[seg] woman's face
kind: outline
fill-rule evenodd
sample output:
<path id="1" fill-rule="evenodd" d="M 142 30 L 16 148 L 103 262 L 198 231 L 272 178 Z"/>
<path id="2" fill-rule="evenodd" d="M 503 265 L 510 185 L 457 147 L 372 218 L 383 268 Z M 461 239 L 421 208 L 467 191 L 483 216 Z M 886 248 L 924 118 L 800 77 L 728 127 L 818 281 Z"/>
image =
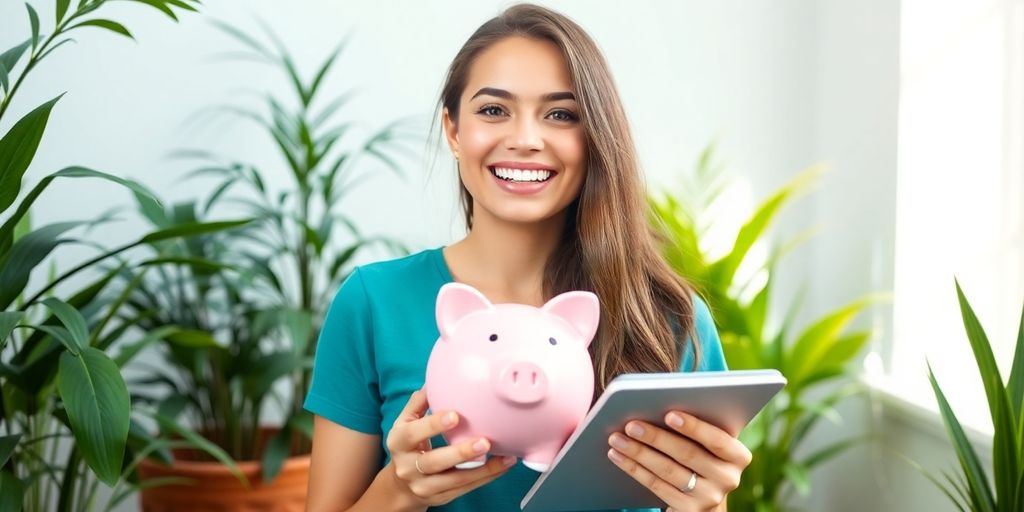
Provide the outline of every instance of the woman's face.
<path id="1" fill-rule="evenodd" d="M 484 215 L 508 222 L 533 223 L 550 219 L 564 210 L 579 194 L 585 175 L 585 146 L 583 129 L 579 119 L 579 108 L 572 92 L 570 76 L 558 47 L 551 42 L 520 37 L 508 37 L 479 52 L 470 68 L 466 87 L 462 93 L 458 118 L 453 120 L 445 108 L 443 121 L 448 141 L 459 162 L 460 177 L 473 199 L 474 225 Z"/>

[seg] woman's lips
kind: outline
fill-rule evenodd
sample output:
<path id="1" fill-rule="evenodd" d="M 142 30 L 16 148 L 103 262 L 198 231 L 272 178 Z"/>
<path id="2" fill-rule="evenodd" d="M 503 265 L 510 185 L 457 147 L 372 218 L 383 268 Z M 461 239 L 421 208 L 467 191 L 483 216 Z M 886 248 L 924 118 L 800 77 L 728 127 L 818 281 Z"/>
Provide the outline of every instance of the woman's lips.
<path id="1" fill-rule="evenodd" d="M 550 182 L 556 178 L 557 173 L 552 170 L 549 177 L 543 181 L 512 181 L 498 177 L 493 167 L 488 167 L 488 171 L 499 187 L 508 192 L 519 195 L 529 195 L 536 194 L 543 190 Z"/>

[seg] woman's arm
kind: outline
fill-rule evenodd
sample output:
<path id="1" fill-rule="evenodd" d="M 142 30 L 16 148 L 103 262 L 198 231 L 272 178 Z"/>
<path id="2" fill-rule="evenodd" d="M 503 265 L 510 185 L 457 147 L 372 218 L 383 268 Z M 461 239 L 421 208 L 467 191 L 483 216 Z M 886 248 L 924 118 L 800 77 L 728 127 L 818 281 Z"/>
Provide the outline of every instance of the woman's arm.
<path id="1" fill-rule="evenodd" d="M 377 472 L 382 454 L 380 436 L 365 434 L 339 425 L 316 415 L 315 420 L 309 485 L 306 506 L 308 512 L 332 511 L 387 510 L 391 511 L 420 510 L 425 508 L 416 506 L 395 486 L 395 479 L 390 465 Z"/>

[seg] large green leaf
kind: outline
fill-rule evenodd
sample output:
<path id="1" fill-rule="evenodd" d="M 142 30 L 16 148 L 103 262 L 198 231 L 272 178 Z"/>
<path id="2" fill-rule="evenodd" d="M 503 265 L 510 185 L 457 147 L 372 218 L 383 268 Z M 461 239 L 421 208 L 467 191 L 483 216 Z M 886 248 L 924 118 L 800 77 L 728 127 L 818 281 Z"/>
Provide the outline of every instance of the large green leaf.
<path id="1" fill-rule="evenodd" d="M 0 467 L 3 467 L 14 451 L 22 435 L 21 433 L 15 433 L 15 434 L 4 436 L 0 436 Z"/>
<path id="2" fill-rule="evenodd" d="M 147 189 L 134 181 L 125 179 L 109 174 L 78 166 L 70 166 L 43 178 L 26 196 L 21 202 L 15 212 L 0 228 L 0 255 L 4 254 L 13 240 L 12 236 L 17 224 L 28 215 L 31 206 L 37 198 L 55 178 L 95 178 L 107 180 L 129 188 L 133 192 L 140 202 L 144 200 L 161 207 L 158 199 Z"/>
<path id="3" fill-rule="evenodd" d="M 37 48 L 40 37 L 39 28 L 40 24 L 38 15 L 34 8 L 28 2 L 25 5 L 29 15 L 32 38 L 33 44 L 32 42 L 33 49 Z"/>
<path id="4" fill-rule="evenodd" d="M 861 312 L 870 300 L 865 298 L 856 301 L 826 315 L 804 330 L 793 344 L 785 357 L 786 367 L 782 369 L 790 383 L 790 390 L 801 388 L 804 379 L 817 369 L 822 358 L 826 357 L 845 328 L 854 317 Z"/>
<path id="5" fill-rule="evenodd" d="M 140 239 L 140 243 L 151 243 L 174 238 L 187 237 L 230 229 L 237 227 L 244 226 L 253 220 L 245 219 L 243 220 L 212 222 L 205 223 L 199 222 L 191 223 L 172 227 L 155 232 L 149 234 Z"/>
<path id="6" fill-rule="evenodd" d="M 70 2 L 70 0 L 56 0 L 55 19 L 55 25 L 60 25 L 60 24 L 68 10 Z"/>
<path id="7" fill-rule="evenodd" d="M 777 215 L 781 207 L 785 204 L 795 195 L 806 190 L 809 185 L 815 181 L 824 170 L 822 166 L 815 166 L 801 173 L 778 191 L 761 205 L 754 214 L 741 228 L 734 242 L 732 250 L 720 260 L 712 265 L 710 271 L 713 280 L 720 285 L 731 283 L 737 270 L 756 241 L 761 238 L 767 228 Z"/>
<path id="8" fill-rule="evenodd" d="M 89 26 L 101 28 L 127 37 L 134 40 L 134 38 L 128 29 L 121 24 L 112 20 L 102 19 L 92 19 L 77 24 L 67 29 L 70 30 L 81 27 L 89 27 Z"/>
<path id="9" fill-rule="evenodd" d="M 1020 433 L 1024 431 L 1024 411 L 1024 308 L 1022 308 L 1021 318 L 1019 324 L 1016 345 L 1007 389 L 1012 409 Z M 1024 449 L 1024 438 L 1018 433 L 1018 440 Z M 1024 460 L 1024 451 L 1021 455 L 1021 460 Z"/>
<path id="10" fill-rule="evenodd" d="M 32 41 L 31 39 L 26 39 L 25 41 L 7 50 L 0 55 L 0 64 L 5 68 L 7 72 L 11 72 L 14 68 L 20 58 L 31 45 Z"/>
<path id="11" fill-rule="evenodd" d="M 219 345 L 214 337 L 207 332 L 198 330 L 177 330 L 163 335 L 167 341 L 185 348 L 199 349 L 214 348 L 219 347 Z"/>
<path id="12" fill-rule="evenodd" d="M 58 388 L 70 421 L 77 446 L 84 459 L 100 480 L 112 486 L 119 479 L 129 427 L 130 402 L 127 387 L 115 362 L 102 352 L 92 347 L 86 347 L 77 357 L 69 352 L 63 353 L 60 358 L 60 368 L 58 376 Z"/>
<path id="13" fill-rule="evenodd" d="M 4 471 L 0 471 L 0 512 L 21 512 L 23 505 L 23 497 L 25 489 L 24 483 L 10 472 Z"/>
<path id="14" fill-rule="evenodd" d="M 32 271 L 55 247 L 71 240 L 59 238 L 63 233 L 84 223 L 82 222 L 62 222 L 43 227 L 32 232 L 17 241 L 5 257 L 0 257 L 0 309 L 5 309 L 23 292 Z"/>
<path id="15" fill-rule="evenodd" d="M 20 192 L 22 178 L 33 159 L 46 126 L 51 110 L 61 96 L 59 96 L 41 105 L 21 118 L 0 140 L 0 213 L 4 212 L 14 201 Z"/>
<path id="16" fill-rule="evenodd" d="M 998 408 L 1001 404 L 1001 396 L 1004 392 L 1003 382 L 986 334 L 972 308 L 964 295 L 958 282 L 956 282 L 956 290 L 966 332 L 973 351 L 978 369 L 981 376 L 989 403 L 989 407 L 992 417 L 993 424 L 998 428 L 997 415 Z"/>
<path id="17" fill-rule="evenodd" d="M 54 297 L 44 299 L 43 304 L 50 309 L 66 328 L 70 334 L 72 339 L 80 350 L 88 345 L 89 333 L 85 319 L 79 311 L 61 300 Z"/>
<path id="18" fill-rule="evenodd" d="M 1016 493 L 1020 462 L 1017 457 L 1020 452 L 1018 444 L 1016 423 L 1013 416 L 1011 404 L 987 336 L 970 304 L 964 295 L 958 281 L 955 284 L 964 325 L 987 396 L 994 429 L 993 448 L 993 475 L 998 501 L 1007 502 L 1013 499 Z"/>
<path id="19" fill-rule="evenodd" d="M 972 496 L 977 500 L 979 507 L 978 512 L 997 512 L 996 503 L 991 490 L 987 476 L 972 445 L 968 439 L 962 427 L 935 378 L 933 371 L 929 365 L 928 376 L 939 406 L 944 424 L 964 473 Z"/>
<path id="20" fill-rule="evenodd" d="M 268 442 L 264 450 L 261 462 L 262 476 L 263 482 L 271 482 L 278 474 L 285 460 L 289 454 L 289 446 L 292 430 L 287 423 L 285 427 L 278 431 Z"/>
<path id="21" fill-rule="evenodd" d="M 80 354 L 82 347 L 79 343 L 74 340 L 72 336 L 65 327 L 53 325 L 26 325 L 28 327 L 40 332 L 47 334 L 59 342 L 65 347 L 67 351 L 76 356 Z"/>
<path id="22" fill-rule="evenodd" d="M 12 311 L 4 311 L 0 313 L 0 352 L 5 345 L 5 342 L 13 331 L 16 325 L 20 322 L 24 315 L 20 312 Z"/>

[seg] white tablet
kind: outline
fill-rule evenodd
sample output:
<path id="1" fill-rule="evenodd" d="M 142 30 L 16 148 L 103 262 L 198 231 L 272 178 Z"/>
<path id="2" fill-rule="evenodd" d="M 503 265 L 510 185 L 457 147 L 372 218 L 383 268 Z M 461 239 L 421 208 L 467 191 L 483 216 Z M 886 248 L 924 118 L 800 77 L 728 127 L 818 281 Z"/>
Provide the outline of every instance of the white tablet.
<path id="1" fill-rule="evenodd" d="M 787 382 L 778 370 L 732 371 L 683 373 L 626 374 L 613 379 L 555 458 L 549 470 L 542 474 L 520 503 L 523 512 L 575 511 L 632 508 L 656 508 L 664 505 L 659 498 L 612 463 L 607 457 L 609 436 L 616 431 L 622 431 L 629 420 L 641 420 L 664 426 L 664 415 L 672 409 L 689 413 L 715 425 L 735 436 Z"/>

